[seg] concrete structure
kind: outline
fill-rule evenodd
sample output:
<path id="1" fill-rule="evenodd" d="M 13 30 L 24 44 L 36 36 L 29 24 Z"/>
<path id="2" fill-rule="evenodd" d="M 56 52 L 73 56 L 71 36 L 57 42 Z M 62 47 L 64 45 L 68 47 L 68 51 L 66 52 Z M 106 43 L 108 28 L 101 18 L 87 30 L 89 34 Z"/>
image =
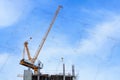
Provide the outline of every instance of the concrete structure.
<path id="1" fill-rule="evenodd" d="M 47 74 L 40 74 L 42 73 L 37 74 L 33 74 L 31 70 L 24 70 L 24 79 L 22 80 L 75 80 L 75 75 L 74 66 L 72 66 L 72 74 L 67 74 L 66 76 L 65 71 L 65 63 L 63 66 L 63 74 L 57 74 L 53 75 Z"/>
<path id="2" fill-rule="evenodd" d="M 63 80 L 63 77 L 65 76 L 61 75 L 53 75 L 45 74 L 41 74 L 43 75 L 39 75 L 39 80 Z M 66 75 L 65 78 L 65 80 L 73 80 L 73 76 L 71 75 Z M 32 80 L 38 80 L 38 75 L 33 75 L 32 78 Z"/>
<path id="3" fill-rule="evenodd" d="M 24 75 L 23 79 L 26 80 L 32 80 L 32 71 L 30 70 L 24 70 Z"/>

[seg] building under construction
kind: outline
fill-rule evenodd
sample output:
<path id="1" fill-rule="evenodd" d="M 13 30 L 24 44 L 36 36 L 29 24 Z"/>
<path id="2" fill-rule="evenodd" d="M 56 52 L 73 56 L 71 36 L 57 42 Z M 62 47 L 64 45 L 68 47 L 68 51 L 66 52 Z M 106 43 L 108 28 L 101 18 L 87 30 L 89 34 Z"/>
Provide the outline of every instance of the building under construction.
<path id="1" fill-rule="evenodd" d="M 20 64 L 26 67 L 28 67 L 28 70 L 24 70 L 23 80 L 74 80 L 75 79 L 75 75 L 74 66 L 72 66 L 72 72 L 71 70 L 72 73 L 71 74 L 67 74 L 66 76 L 65 71 L 65 64 L 63 64 L 63 74 L 49 75 L 51 74 L 42 74 L 40 71 L 40 69 L 44 68 L 43 67 L 43 65 L 40 61 L 37 66 L 36 64 L 35 66 L 35 61 L 36 61 L 40 52 L 42 48 L 49 33 L 52 27 L 59 12 L 59 11 L 62 7 L 63 6 L 58 6 L 58 9 L 57 9 L 55 14 L 49 27 L 47 31 L 42 40 L 42 41 L 37 50 L 34 57 L 31 57 L 30 52 L 28 47 L 28 43 L 29 42 L 25 41 L 24 46 L 23 55 L 23 59 L 21 59 Z M 27 53 L 28 59 L 24 59 L 25 51 Z M 34 72 L 32 72 L 33 69 Z"/>
<path id="2" fill-rule="evenodd" d="M 70 74 L 65 74 L 65 66 L 63 63 L 63 74 L 57 74 L 53 75 L 52 73 L 52 75 L 48 74 L 44 74 L 40 73 L 36 74 L 33 74 L 31 70 L 27 69 L 29 70 L 24 70 L 24 75 L 23 80 L 75 80 L 76 78 L 74 68 L 74 64 L 72 67 L 72 73 Z"/>

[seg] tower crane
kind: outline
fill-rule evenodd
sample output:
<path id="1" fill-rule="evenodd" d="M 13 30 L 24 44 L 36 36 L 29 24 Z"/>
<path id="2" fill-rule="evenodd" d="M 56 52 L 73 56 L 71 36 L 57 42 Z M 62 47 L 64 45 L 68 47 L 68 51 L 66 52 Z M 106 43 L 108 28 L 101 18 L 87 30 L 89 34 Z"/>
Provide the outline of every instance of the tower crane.
<path id="1" fill-rule="evenodd" d="M 26 51 L 28 58 L 28 60 L 25 60 L 24 57 L 22 58 L 24 59 L 20 60 L 20 64 L 29 68 L 33 69 L 35 74 L 36 73 L 39 71 L 37 70 L 43 68 L 37 65 L 35 65 L 35 61 L 37 60 L 38 56 L 39 55 L 41 50 L 43 46 L 50 31 L 56 19 L 59 12 L 62 7 L 63 6 L 58 6 L 58 9 L 56 11 L 51 23 L 49 27 L 48 28 L 48 29 L 43 38 L 40 45 L 39 46 L 33 58 L 31 57 L 30 52 L 28 47 L 28 43 L 26 40 L 24 43 L 24 49 L 23 54 L 24 56 L 25 51 Z M 40 65 L 40 64 L 39 63 L 39 65 Z"/>

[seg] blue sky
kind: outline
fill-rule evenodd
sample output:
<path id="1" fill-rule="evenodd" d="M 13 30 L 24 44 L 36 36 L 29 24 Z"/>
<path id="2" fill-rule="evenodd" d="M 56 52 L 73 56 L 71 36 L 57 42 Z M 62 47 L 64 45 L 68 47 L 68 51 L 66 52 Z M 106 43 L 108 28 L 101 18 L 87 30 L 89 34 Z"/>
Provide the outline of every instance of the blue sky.
<path id="1" fill-rule="evenodd" d="M 119 80 L 120 78 L 119 73 L 120 75 L 120 64 L 119 60 L 120 54 L 120 30 L 120 12 L 119 7 L 120 1 L 118 0 L 73 0 L 38 0 L 32 1 L 34 0 L 0 0 L 0 38 L 1 36 L 0 43 L 0 78 L 4 80 L 13 80 L 13 78 L 16 80 L 22 80 L 16 76 L 19 74 L 23 74 L 23 69 L 28 69 L 23 66 L 19 65 L 19 62 L 22 57 L 23 45 L 24 41 L 29 40 L 29 36 L 30 37 L 34 38 L 29 42 L 29 46 L 31 54 L 33 56 L 44 34 L 47 29 L 58 6 L 59 5 L 63 5 L 63 9 L 61 9 L 50 33 L 41 52 L 39 56 L 39 60 L 41 60 L 44 64 L 44 68 L 41 73 L 60 73 L 62 68 L 61 57 L 64 57 L 64 61 L 66 64 L 66 73 L 71 72 L 71 65 L 73 64 L 75 65 L 77 78 L 79 80 Z"/>

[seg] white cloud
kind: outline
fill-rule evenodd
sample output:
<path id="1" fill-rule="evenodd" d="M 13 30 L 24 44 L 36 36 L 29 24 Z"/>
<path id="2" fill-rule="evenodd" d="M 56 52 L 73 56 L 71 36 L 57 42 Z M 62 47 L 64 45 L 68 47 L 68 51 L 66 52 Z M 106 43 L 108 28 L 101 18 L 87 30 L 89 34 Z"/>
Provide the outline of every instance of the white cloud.
<path id="1" fill-rule="evenodd" d="M 25 15 L 32 9 L 31 5 L 32 7 L 31 1 L 27 0 L 9 0 L 11 1 L 7 0 L 0 0 L 0 29 L 2 27 L 9 26 L 15 23 L 20 20 L 20 19 L 24 17 L 24 15 Z"/>
<path id="2" fill-rule="evenodd" d="M 17 75 L 19 74 L 23 74 L 23 70 L 24 70 L 22 66 L 19 65 L 20 56 L 18 55 L 14 55 L 10 53 L 1 53 L 0 56 L 0 77 L 5 80 L 9 80 L 7 79 L 12 80 L 13 80 L 13 78 L 17 80 L 21 80 L 21 78 L 18 78 Z M 5 75 L 6 73 L 6 77 Z"/>
<path id="3" fill-rule="evenodd" d="M 85 39 L 82 40 L 77 48 L 78 52 L 78 53 L 83 54 L 96 54 L 100 52 L 104 52 L 102 51 L 104 50 L 108 50 L 107 52 L 107 54 L 113 45 L 114 43 L 115 45 L 115 41 L 112 40 L 112 38 L 115 39 L 120 39 L 120 35 L 119 37 L 120 32 L 119 29 L 120 29 L 120 25 L 119 20 L 120 22 L 120 16 L 116 16 L 118 17 L 114 17 L 114 20 L 112 17 L 112 20 L 104 22 L 105 23 L 101 23 L 97 25 L 95 25 L 97 26 L 93 28 L 95 29 L 91 29 L 89 33 L 89 37 Z M 102 53 L 100 54 L 103 55 Z"/>
<path id="4" fill-rule="evenodd" d="M 0 54 L 0 66 L 2 66 L 5 62 L 9 56 L 7 53 L 3 53 L 5 54 Z"/>
<path id="5" fill-rule="evenodd" d="M 100 68 L 94 67 L 86 66 L 84 67 L 80 67 L 79 70 L 79 75 L 77 76 L 78 78 L 78 80 L 89 80 L 87 79 L 92 80 L 115 80 L 113 79 L 118 80 L 119 80 L 120 76 L 119 78 L 120 69 L 119 71 L 119 66 L 115 67 L 117 66 L 109 67 Z"/>

